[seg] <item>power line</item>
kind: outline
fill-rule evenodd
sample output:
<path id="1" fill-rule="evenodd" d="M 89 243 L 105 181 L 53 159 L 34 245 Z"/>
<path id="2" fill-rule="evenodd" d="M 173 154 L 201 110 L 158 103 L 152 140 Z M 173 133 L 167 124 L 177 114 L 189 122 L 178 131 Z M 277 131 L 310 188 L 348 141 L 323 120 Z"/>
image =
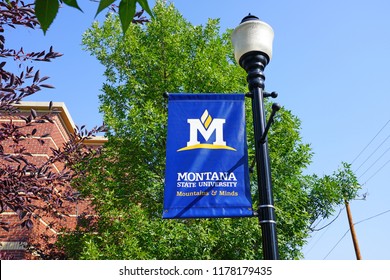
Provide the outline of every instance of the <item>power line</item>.
<path id="1" fill-rule="evenodd" d="M 353 164 L 360 156 L 368 147 L 375 139 L 387 125 L 390 121 L 389 119 L 386 123 L 378 132 L 371 140 L 363 149 L 355 158 L 352 162 L 351 164 Z"/>
<path id="2" fill-rule="evenodd" d="M 383 144 L 390 138 L 390 134 L 389 134 L 384 141 L 382 141 L 380 145 L 369 155 L 366 159 L 355 171 L 356 172 L 370 159 Z"/>
<path id="3" fill-rule="evenodd" d="M 319 229 L 314 229 L 322 222 L 326 220 L 322 220 L 312 229 L 311 230 L 316 233 L 315 234 L 313 237 L 314 238 L 317 233 L 321 230 L 325 228 L 327 229 L 321 234 L 321 235 L 310 248 L 306 251 L 305 255 L 306 255 L 313 249 L 326 233 L 330 228 L 330 224 L 331 225 L 337 220 L 340 215 L 342 211 L 345 207 L 343 207 L 339 212 L 335 218 L 330 222 L 324 226 L 323 226 Z"/>
<path id="4" fill-rule="evenodd" d="M 378 214 L 372 216 L 368 218 L 362 220 L 358 222 L 354 223 L 354 225 L 356 225 L 364 222 L 375 218 L 390 212 L 390 208 L 389 210 L 387 210 Z M 333 247 L 324 258 L 324 261 L 331 253 L 338 245 L 347 234 L 350 230 L 349 228 Z"/>
<path id="5" fill-rule="evenodd" d="M 321 235 L 314 243 L 315 244 L 312 244 L 310 248 L 306 251 L 305 256 L 309 254 L 312 250 L 323 237 L 327 232 L 330 228 L 331 227 L 327 227 L 323 233 Z M 319 232 L 315 232 L 316 235 Z"/>
<path id="6" fill-rule="evenodd" d="M 358 178 L 359 179 L 365 174 L 379 161 L 390 149 L 390 146 L 378 159 L 367 168 Z"/>
<path id="7" fill-rule="evenodd" d="M 319 231 L 329 226 L 336 221 L 339 217 L 343 209 L 344 209 L 346 208 L 344 207 L 341 209 L 340 209 L 339 213 L 337 215 L 332 221 L 318 229 L 313 228 L 313 229 L 310 230 L 314 231 Z"/>
<path id="8" fill-rule="evenodd" d="M 356 225 L 358 224 L 372 219 L 385 214 L 389 212 L 390 212 L 390 209 L 385 211 L 370 217 L 360 221 L 354 224 Z"/>
<path id="9" fill-rule="evenodd" d="M 349 228 L 341 238 L 334 246 L 324 258 L 324 261 L 331 253 L 338 245 L 347 234 L 350 230 Z"/>
<path id="10" fill-rule="evenodd" d="M 369 181 L 376 175 L 389 163 L 390 163 L 390 160 L 388 161 L 384 164 L 370 177 L 362 184 L 364 185 Z"/>

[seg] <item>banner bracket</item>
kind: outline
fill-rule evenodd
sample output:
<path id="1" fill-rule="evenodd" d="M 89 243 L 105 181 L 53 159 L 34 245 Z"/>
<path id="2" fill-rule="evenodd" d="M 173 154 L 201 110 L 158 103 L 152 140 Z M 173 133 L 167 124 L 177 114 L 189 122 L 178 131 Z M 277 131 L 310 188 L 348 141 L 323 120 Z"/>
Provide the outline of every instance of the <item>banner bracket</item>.
<path id="1" fill-rule="evenodd" d="M 278 97 L 278 93 L 274 91 L 270 93 L 268 92 L 263 91 L 263 97 L 266 98 L 270 97 L 272 98 L 276 98 Z M 253 98 L 253 93 L 249 92 L 244 95 L 247 97 Z"/>
<path id="2" fill-rule="evenodd" d="M 277 103 L 273 103 L 272 106 L 272 111 L 269 119 L 267 122 L 266 127 L 263 134 L 259 140 L 258 143 L 258 145 L 263 144 L 266 142 L 266 138 L 271 125 L 274 121 L 275 113 L 281 109 L 281 106 Z M 253 158 L 253 159 L 249 168 L 249 172 L 252 173 L 254 172 L 254 167 L 256 162 L 256 158 Z"/>
<path id="3" fill-rule="evenodd" d="M 273 103 L 272 106 L 272 111 L 268 121 L 267 122 L 265 129 L 263 134 L 259 140 L 259 144 L 261 144 L 265 143 L 268 132 L 272 123 L 273 123 L 276 112 L 280 110 L 281 108 L 281 106 L 277 103 Z"/>
<path id="4" fill-rule="evenodd" d="M 274 91 L 270 93 L 267 92 L 263 92 L 263 97 L 266 98 L 270 97 L 272 98 L 276 98 L 278 97 L 278 93 Z"/>

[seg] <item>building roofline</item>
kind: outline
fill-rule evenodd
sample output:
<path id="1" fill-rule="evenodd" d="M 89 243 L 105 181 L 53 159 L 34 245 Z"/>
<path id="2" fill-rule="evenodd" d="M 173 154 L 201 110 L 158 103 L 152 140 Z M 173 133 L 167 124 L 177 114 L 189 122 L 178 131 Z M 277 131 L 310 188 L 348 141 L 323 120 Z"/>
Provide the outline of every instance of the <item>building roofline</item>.
<path id="1" fill-rule="evenodd" d="M 65 126 L 69 133 L 74 133 L 74 130 L 76 127 L 64 102 L 53 102 L 52 106 L 52 110 L 55 109 L 59 114 L 64 122 Z M 22 111 L 30 111 L 30 109 L 34 109 L 38 112 L 50 112 L 49 107 L 49 102 L 26 101 L 25 101 L 22 101 L 17 104 L 13 105 L 18 108 Z"/>
<path id="2" fill-rule="evenodd" d="M 108 138 L 103 136 L 93 136 L 95 137 L 88 138 L 84 140 L 84 142 L 86 145 L 93 146 L 98 146 L 102 145 L 107 142 L 108 142 Z"/>
<path id="3" fill-rule="evenodd" d="M 59 115 L 64 124 L 65 127 L 68 132 L 73 134 L 76 126 L 64 102 L 52 102 L 52 110 L 54 109 Z M 38 112 L 50 112 L 49 107 L 50 102 L 36 101 L 22 101 L 17 104 L 13 105 L 18 108 L 22 111 L 29 111 L 33 109 Z M 95 136 L 88 139 L 84 142 L 89 145 L 102 145 L 108 141 L 107 137 L 99 136 Z"/>

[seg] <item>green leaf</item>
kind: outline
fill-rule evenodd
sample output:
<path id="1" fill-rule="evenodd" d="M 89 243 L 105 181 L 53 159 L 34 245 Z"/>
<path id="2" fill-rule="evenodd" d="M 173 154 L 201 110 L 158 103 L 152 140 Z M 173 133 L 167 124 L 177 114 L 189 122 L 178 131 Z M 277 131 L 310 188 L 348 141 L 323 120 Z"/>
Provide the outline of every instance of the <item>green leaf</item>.
<path id="1" fill-rule="evenodd" d="M 121 0 L 119 7 L 119 15 L 122 27 L 123 34 L 125 34 L 129 26 L 133 19 L 135 13 L 136 5 L 136 0 Z"/>
<path id="2" fill-rule="evenodd" d="M 81 11 L 82 12 L 83 12 L 81 8 L 79 6 L 77 2 L 77 0 L 63 0 L 63 2 L 67 5 L 75 8 Z"/>
<path id="3" fill-rule="evenodd" d="M 144 9 L 151 17 L 155 17 L 153 15 L 153 13 L 150 8 L 148 4 L 148 1 L 146 0 L 136 0 L 136 2 L 137 2 L 141 5 L 142 9 Z"/>
<path id="4" fill-rule="evenodd" d="M 99 4 L 98 9 L 96 13 L 95 17 L 104 9 L 106 8 L 114 2 L 116 0 L 101 0 Z"/>
<path id="5" fill-rule="evenodd" d="M 40 24 L 43 30 L 44 34 L 46 34 L 46 32 L 56 16 L 58 12 L 59 7 L 59 3 L 58 0 L 35 0 L 35 13 Z"/>

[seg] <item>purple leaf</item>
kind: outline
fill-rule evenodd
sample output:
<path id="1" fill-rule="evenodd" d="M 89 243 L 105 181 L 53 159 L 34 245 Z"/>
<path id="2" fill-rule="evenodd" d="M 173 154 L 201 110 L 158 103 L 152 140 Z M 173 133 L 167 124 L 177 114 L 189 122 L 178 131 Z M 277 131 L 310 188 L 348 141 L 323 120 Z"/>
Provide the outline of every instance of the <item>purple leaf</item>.
<path id="1" fill-rule="evenodd" d="M 31 114 L 35 120 L 36 116 L 37 118 L 37 112 L 33 109 L 31 109 Z"/>
<path id="2" fill-rule="evenodd" d="M 46 88 L 53 88 L 51 89 L 55 88 L 55 87 L 49 84 L 42 84 L 39 86 Z"/>

